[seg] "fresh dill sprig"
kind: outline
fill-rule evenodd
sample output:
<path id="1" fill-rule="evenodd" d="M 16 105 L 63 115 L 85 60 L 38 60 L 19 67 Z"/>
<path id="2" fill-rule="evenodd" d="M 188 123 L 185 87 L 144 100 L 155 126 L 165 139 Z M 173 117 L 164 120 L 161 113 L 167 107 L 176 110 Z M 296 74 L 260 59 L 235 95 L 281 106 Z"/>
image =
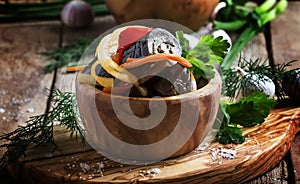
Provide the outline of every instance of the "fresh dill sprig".
<path id="1" fill-rule="evenodd" d="M 47 73 L 51 72 L 57 69 L 71 64 L 79 61 L 86 48 L 87 48 L 92 41 L 92 39 L 88 38 L 80 38 L 74 42 L 63 47 L 54 49 L 49 51 L 42 52 L 39 54 L 46 57 L 46 61 L 50 61 L 50 65 L 49 63 L 44 69 Z"/>
<path id="2" fill-rule="evenodd" d="M 224 91 L 226 96 L 233 98 L 242 91 L 246 91 L 251 89 L 253 83 L 260 81 L 266 80 L 265 76 L 269 77 L 275 85 L 275 94 L 279 100 L 283 99 L 287 95 L 283 91 L 281 83 L 283 78 L 288 69 L 288 67 L 292 65 L 297 60 L 293 60 L 282 64 L 278 64 L 274 66 L 270 66 L 266 60 L 262 61 L 262 59 L 254 59 L 256 60 L 251 59 L 247 60 L 240 57 L 238 62 L 238 66 L 248 73 L 250 77 L 240 77 L 238 73 L 234 68 L 223 70 L 224 82 Z M 253 74 L 257 77 L 252 77 Z M 252 80 L 256 79 L 256 81 Z"/>
<path id="3" fill-rule="evenodd" d="M 25 126 L 20 126 L 15 130 L 9 133 L 0 136 L 1 142 L 7 142 L 7 143 L 0 145 L 0 148 L 6 148 L 6 151 L 3 156 L 0 160 L 0 170 L 4 169 L 7 165 L 18 159 L 20 156 L 24 155 L 27 148 L 30 144 L 36 145 L 37 146 L 43 144 L 55 144 L 53 134 L 53 129 L 56 121 L 60 125 L 66 127 L 71 137 L 75 132 L 76 138 L 79 133 L 83 141 L 84 139 L 81 133 L 81 127 L 77 124 L 78 114 L 75 102 L 75 93 L 63 92 L 57 89 L 53 90 L 52 107 L 49 112 L 39 115 L 30 117 Z"/>

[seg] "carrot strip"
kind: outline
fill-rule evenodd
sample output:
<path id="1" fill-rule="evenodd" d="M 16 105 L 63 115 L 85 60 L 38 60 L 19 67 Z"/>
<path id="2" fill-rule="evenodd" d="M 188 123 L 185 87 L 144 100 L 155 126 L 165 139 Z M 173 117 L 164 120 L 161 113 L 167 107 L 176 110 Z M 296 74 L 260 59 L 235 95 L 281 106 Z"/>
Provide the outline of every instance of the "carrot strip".
<path id="1" fill-rule="evenodd" d="M 138 58 L 127 58 L 126 60 L 126 64 L 127 63 L 134 61 L 139 59 Z"/>
<path id="2" fill-rule="evenodd" d="M 112 89 L 112 87 L 104 87 L 103 90 L 103 92 L 107 93 L 111 93 Z"/>
<path id="3" fill-rule="evenodd" d="M 165 54 L 154 54 L 156 55 L 151 55 L 140 59 L 128 58 L 127 58 L 126 62 L 121 65 L 121 67 L 126 68 L 131 68 L 135 67 L 148 63 L 152 62 L 156 62 L 160 61 L 164 59 L 168 59 L 173 60 L 177 62 L 183 66 L 191 69 L 192 65 L 189 61 L 184 58 L 180 56 Z"/>
<path id="4" fill-rule="evenodd" d="M 66 68 L 66 72 L 69 73 L 70 72 L 83 71 L 84 70 L 86 66 L 85 65 L 83 66 L 75 66 Z"/>

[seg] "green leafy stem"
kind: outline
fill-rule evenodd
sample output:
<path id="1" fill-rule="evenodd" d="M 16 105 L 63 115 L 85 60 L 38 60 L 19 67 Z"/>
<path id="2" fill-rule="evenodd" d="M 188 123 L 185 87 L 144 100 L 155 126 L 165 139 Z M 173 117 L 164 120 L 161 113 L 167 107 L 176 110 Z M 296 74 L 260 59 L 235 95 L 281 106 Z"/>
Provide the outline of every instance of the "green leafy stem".
<path id="1" fill-rule="evenodd" d="M 279 15 L 285 11 L 288 5 L 288 0 L 279 0 L 278 2 L 275 0 L 268 0 L 264 1 L 261 5 L 257 6 L 250 5 L 248 1 L 240 1 L 226 0 L 227 6 L 226 8 L 220 10 L 216 17 L 216 20 L 214 20 L 214 24 L 218 29 L 222 29 L 226 31 L 242 31 L 238 38 L 234 43 L 231 49 L 226 56 L 224 60 L 221 64 L 221 68 L 226 70 L 231 68 L 237 56 L 251 39 L 258 33 L 264 30 L 265 25 L 275 19 Z"/>

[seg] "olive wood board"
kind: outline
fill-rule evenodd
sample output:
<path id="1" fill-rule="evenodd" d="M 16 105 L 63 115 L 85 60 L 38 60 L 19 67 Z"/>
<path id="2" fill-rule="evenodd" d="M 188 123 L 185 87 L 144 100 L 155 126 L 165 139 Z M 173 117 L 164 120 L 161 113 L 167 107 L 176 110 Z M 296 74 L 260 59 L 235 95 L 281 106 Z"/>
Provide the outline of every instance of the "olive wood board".
<path id="1" fill-rule="evenodd" d="M 19 180 L 25 183 L 63 183 L 67 182 L 78 183 L 243 183 L 267 172 L 280 162 L 289 149 L 294 138 L 300 127 L 300 107 L 292 108 L 272 109 L 269 115 L 263 124 L 249 128 L 244 128 L 243 132 L 246 138 L 245 143 L 234 145 L 222 145 L 216 142 L 212 142 L 201 150 L 197 149 L 185 155 L 176 158 L 168 159 L 149 165 L 126 165 L 112 161 L 102 156 L 87 145 L 83 147 L 80 139 L 70 138 L 69 134 L 63 127 L 55 127 L 55 138 L 57 147 L 51 146 L 47 146 L 31 147 L 27 150 L 26 155 L 15 163 L 9 166 L 10 173 Z M 217 158 L 212 156 L 212 150 L 223 148 L 237 151 L 235 159 Z M 160 172 L 148 173 L 157 168 Z"/>

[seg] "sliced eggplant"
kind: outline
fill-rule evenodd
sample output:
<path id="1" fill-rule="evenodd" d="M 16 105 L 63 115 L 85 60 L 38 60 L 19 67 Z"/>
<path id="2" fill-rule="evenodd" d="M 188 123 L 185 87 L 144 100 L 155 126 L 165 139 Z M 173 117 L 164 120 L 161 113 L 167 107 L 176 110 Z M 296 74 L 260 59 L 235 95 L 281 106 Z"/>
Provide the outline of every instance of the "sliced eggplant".
<path id="1" fill-rule="evenodd" d="M 300 102 L 300 68 L 296 68 L 296 69 L 291 70 L 287 72 L 283 78 L 282 83 L 282 87 L 285 93 L 290 97 L 299 102 Z"/>
<path id="2" fill-rule="evenodd" d="M 128 71 L 137 77 L 139 86 L 147 90 L 147 94 L 141 94 L 139 89 L 134 86 L 128 88 L 129 84 L 115 79 L 114 87 L 124 87 L 123 94 L 118 95 L 128 95 L 134 97 L 150 97 L 159 96 L 164 97 L 178 95 L 186 93 L 191 91 L 195 89 L 191 78 L 191 74 L 189 70 L 176 62 L 169 60 L 163 60 L 158 62 L 148 63 L 144 64 L 137 67 L 131 68 Z"/>
<path id="3" fill-rule="evenodd" d="M 122 55 L 122 63 L 124 63 L 125 62 L 127 58 L 139 58 L 144 57 L 150 55 L 162 53 L 171 54 L 181 56 L 182 50 L 180 45 L 176 37 L 166 30 L 160 28 L 156 28 L 151 31 L 145 36 L 130 46 L 125 50 L 124 51 Z"/>

